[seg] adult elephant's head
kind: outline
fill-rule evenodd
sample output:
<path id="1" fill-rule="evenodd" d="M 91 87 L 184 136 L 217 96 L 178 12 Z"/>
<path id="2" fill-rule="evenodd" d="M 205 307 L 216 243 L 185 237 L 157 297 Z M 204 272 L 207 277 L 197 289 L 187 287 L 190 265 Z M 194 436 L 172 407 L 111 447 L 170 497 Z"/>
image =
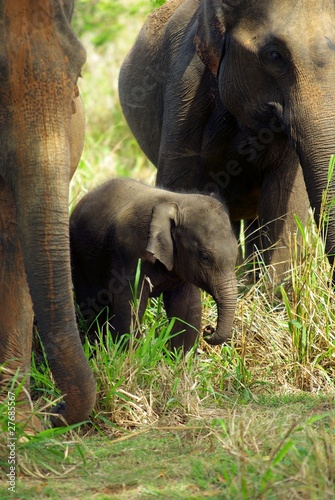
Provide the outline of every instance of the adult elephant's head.
<path id="1" fill-rule="evenodd" d="M 73 8 L 73 0 L 0 0 L 0 135 L 1 141 L 0 174 L 13 193 L 18 231 L 22 248 L 24 265 L 39 331 L 55 381 L 65 396 L 65 406 L 58 409 L 69 424 L 84 420 L 90 413 L 95 401 L 95 384 L 81 345 L 76 324 L 71 282 L 69 242 L 68 188 L 74 161 L 78 158 L 80 147 L 73 145 L 74 137 L 72 123 L 74 113 L 78 111 L 78 95 L 77 80 L 86 57 L 85 52 L 69 26 Z M 15 290 L 17 282 L 10 285 Z"/>
<path id="2" fill-rule="evenodd" d="M 320 216 L 322 193 L 327 187 L 327 173 L 330 156 L 335 153 L 335 5 L 334 0 L 302 0 L 295 2 L 288 0 L 203 0 L 200 5 L 197 31 L 194 38 L 198 53 L 204 62 L 217 77 L 221 99 L 224 104 L 242 125 L 266 135 L 266 142 L 278 133 L 286 133 L 290 139 L 300 160 L 311 205 L 315 210 L 316 221 Z M 335 247 L 335 223 L 329 223 L 326 248 L 332 263 Z M 329 199 L 335 196 L 335 186 L 333 180 L 329 187 Z M 332 207 L 330 220 L 334 220 L 335 212 Z"/>

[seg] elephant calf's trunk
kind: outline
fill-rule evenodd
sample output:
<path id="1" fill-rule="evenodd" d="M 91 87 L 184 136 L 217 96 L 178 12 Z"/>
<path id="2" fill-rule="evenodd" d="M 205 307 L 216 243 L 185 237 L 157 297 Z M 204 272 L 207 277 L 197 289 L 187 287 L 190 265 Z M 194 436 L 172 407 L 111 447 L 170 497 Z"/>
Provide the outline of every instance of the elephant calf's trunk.
<path id="1" fill-rule="evenodd" d="M 237 284 L 235 275 L 230 279 L 225 281 L 223 285 L 220 286 L 220 292 L 215 294 L 214 297 L 221 297 L 218 300 L 215 298 L 218 310 L 218 317 L 216 330 L 211 326 L 206 326 L 203 332 L 204 338 L 209 345 L 219 345 L 228 341 L 231 336 L 231 332 L 235 315 L 237 299 Z"/>

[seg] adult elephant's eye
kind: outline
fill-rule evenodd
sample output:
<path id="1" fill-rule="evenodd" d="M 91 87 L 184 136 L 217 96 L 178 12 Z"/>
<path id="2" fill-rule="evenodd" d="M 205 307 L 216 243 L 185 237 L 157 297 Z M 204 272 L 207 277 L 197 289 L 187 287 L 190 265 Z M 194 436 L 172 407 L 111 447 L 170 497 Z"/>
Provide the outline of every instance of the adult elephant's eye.
<path id="1" fill-rule="evenodd" d="M 282 59 L 282 58 L 281 54 L 277 51 L 273 50 L 271 50 L 268 55 L 268 58 L 275 62 L 277 61 L 281 61 Z"/>
<path id="2" fill-rule="evenodd" d="M 281 62 L 283 61 L 283 57 L 281 53 L 277 50 L 272 48 L 268 48 L 264 50 L 263 50 L 261 54 L 262 60 L 266 63 L 276 63 Z"/>
<path id="3" fill-rule="evenodd" d="M 284 55 L 281 50 L 276 47 L 271 46 L 263 49 L 260 54 L 260 57 L 265 69 L 275 74 L 284 74 L 288 69 L 288 61 L 284 50 Z"/>

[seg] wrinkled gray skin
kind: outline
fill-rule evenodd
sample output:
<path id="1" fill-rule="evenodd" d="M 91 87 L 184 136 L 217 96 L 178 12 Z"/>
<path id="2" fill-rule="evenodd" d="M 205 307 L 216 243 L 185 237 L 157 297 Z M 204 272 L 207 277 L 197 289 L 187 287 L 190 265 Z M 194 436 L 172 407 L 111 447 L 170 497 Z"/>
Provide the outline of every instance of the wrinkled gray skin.
<path id="1" fill-rule="evenodd" d="M 229 338 L 234 318 L 237 294 L 235 267 L 237 252 L 237 242 L 232 230 L 226 208 L 217 198 L 206 195 L 173 193 L 169 191 L 151 187 L 129 179 L 114 179 L 104 184 L 84 197 L 75 208 L 70 218 L 70 237 L 73 280 L 77 301 L 89 327 L 100 312 L 99 321 L 101 326 L 108 320 L 115 335 L 130 332 L 132 316 L 130 303 L 133 299 L 132 291 L 138 259 L 142 260 L 141 279 L 138 289 L 141 297 L 139 309 L 139 320 L 141 320 L 149 297 L 156 297 L 162 293 L 168 318 L 179 318 L 187 323 L 176 321 L 173 333 L 184 331 L 173 338 L 171 344 L 172 349 L 182 347 L 186 353 L 196 342 L 201 324 L 201 303 L 197 286 L 211 294 L 216 302 L 218 310 L 217 328 L 206 327 L 205 333 L 207 342 L 214 345 L 223 343 Z M 110 310 L 106 317 L 106 305 Z"/>
<path id="2" fill-rule="evenodd" d="M 315 212 L 315 220 L 319 222 L 322 193 L 327 184 L 327 174 L 330 155 L 335 153 L 335 6 L 334 0 L 228 0 L 172 0 L 149 17 L 121 70 L 119 85 L 121 103 L 126 118 L 141 147 L 158 169 L 157 183 L 170 189 L 180 188 L 218 191 L 227 203 L 232 222 L 258 217 L 262 226 L 262 246 L 269 249 L 265 255 L 266 263 L 275 265 L 280 278 L 286 268 L 288 233 L 295 228 L 294 213 L 305 223 L 309 201 Z M 332 205 L 325 249 L 332 265 L 335 243 L 334 204 Z M 329 199 L 335 195 L 335 187 L 332 179 L 329 189 Z"/>
<path id="3" fill-rule="evenodd" d="M 6 367 L 0 371 L 0 388 L 5 388 L 15 372 L 26 379 L 26 388 L 28 393 L 34 314 L 55 382 L 64 396 L 65 404 L 58 405 L 57 410 L 69 425 L 87 419 L 95 403 L 95 383 L 82 347 L 77 327 L 73 301 L 70 263 L 69 236 L 68 185 L 81 155 L 84 133 L 84 114 L 77 86 L 77 80 L 85 60 L 85 52 L 69 25 L 73 9 L 73 0 L 0 0 L 0 249 L 0 364 Z M 30 418 L 31 406 L 23 389 L 18 396 L 22 404 L 17 405 L 17 420 L 25 421 Z M 55 416 L 52 421 L 54 425 L 63 425 L 63 421 Z M 34 418 L 29 427 L 39 429 L 39 422 Z"/>

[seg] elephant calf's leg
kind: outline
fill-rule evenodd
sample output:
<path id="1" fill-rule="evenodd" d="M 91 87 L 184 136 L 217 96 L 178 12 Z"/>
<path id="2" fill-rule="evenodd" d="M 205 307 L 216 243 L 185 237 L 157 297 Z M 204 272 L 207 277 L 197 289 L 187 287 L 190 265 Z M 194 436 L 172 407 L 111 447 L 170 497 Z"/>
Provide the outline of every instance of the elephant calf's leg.
<path id="1" fill-rule="evenodd" d="M 16 223 L 13 197 L 2 177 L 0 177 L 0 337 L 1 341 L 0 350 L 0 380 L 1 398 L 6 398 L 14 375 L 18 371 L 18 382 L 22 382 L 22 377 L 26 376 L 25 386 L 29 393 L 29 375 L 31 356 L 33 321 L 33 311 L 31 299 L 23 262 L 23 257 Z M 32 412 L 25 392 L 21 391 L 18 397 L 17 420 L 26 420 L 27 414 Z M 39 427 L 38 422 L 35 418 L 32 427 Z"/>
<path id="2" fill-rule="evenodd" d="M 199 289 L 192 284 L 186 283 L 177 289 L 164 293 L 164 302 L 168 318 L 170 319 L 174 317 L 177 318 L 172 331 L 173 336 L 171 340 L 171 350 L 183 348 L 184 352 L 185 353 L 190 350 L 197 341 L 201 324 L 201 317 L 202 309 Z"/>

